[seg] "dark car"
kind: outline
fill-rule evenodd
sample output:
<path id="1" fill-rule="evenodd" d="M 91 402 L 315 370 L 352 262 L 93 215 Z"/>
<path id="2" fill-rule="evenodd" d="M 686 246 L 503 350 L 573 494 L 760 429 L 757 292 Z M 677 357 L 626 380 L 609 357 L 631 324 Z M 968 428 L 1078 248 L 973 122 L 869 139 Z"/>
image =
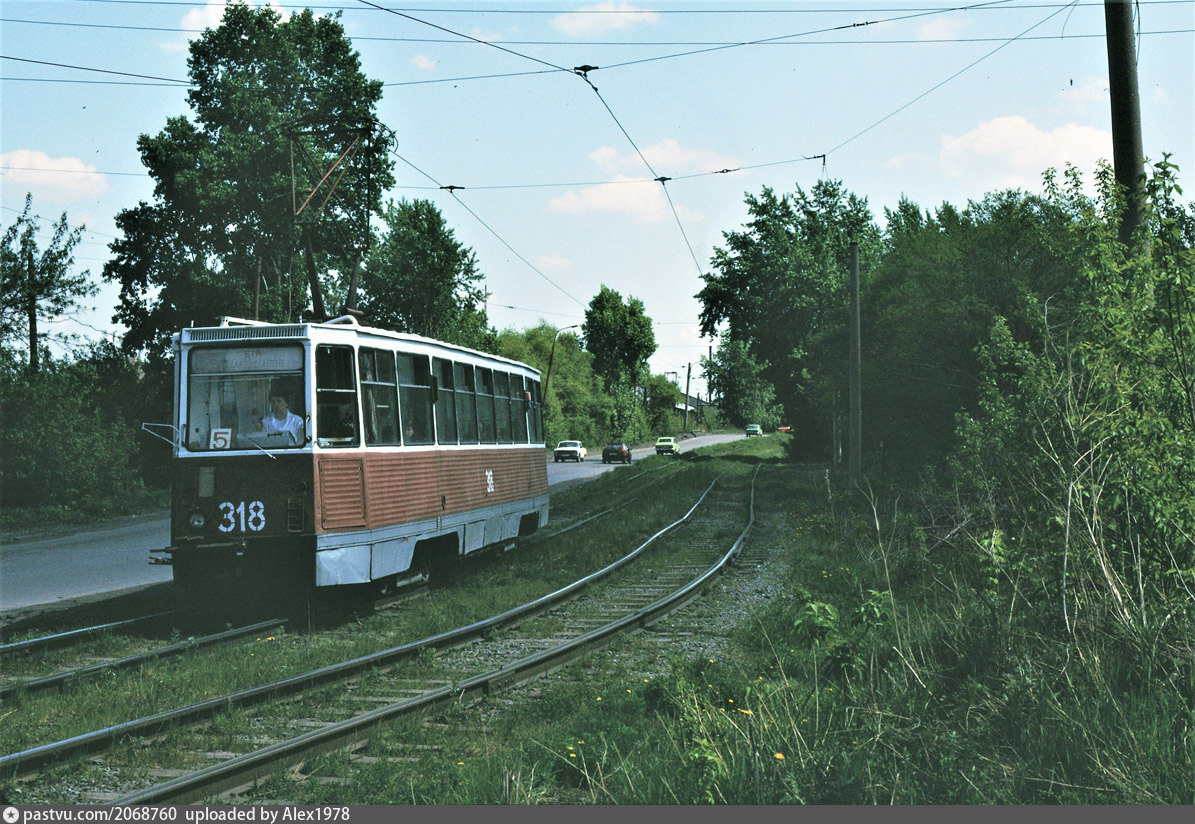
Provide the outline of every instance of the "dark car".
<path id="1" fill-rule="evenodd" d="M 631 449 L 624 443 L 610 443 L 605 446 L 602 452 L 602 463 L 620 462 L 628 464 L 632 462 L 632 456 Z"/>

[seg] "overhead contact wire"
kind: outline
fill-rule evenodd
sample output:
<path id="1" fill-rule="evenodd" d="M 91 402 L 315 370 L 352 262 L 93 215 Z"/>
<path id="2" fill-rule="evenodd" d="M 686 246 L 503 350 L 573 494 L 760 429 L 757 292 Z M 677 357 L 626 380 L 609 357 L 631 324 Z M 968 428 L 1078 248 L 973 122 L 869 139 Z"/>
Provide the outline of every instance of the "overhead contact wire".
<path id="1" fill-rule="evenodd" d="M 448 192 L 459 205 L 463 208 L 483 227 L 517 258 L 529 268 L 571 300 L 584 308 L 585 304 L 574 296 L 548 276 L 516 250 L 495 230 L 463 201 L 456 195 L 456 191 L 464 187 L 449 185 L 442 185 L 431 175 L 395 151 L 391 150 L 392 154 L 408 166 L 433 183 L 440 190 Z"/>

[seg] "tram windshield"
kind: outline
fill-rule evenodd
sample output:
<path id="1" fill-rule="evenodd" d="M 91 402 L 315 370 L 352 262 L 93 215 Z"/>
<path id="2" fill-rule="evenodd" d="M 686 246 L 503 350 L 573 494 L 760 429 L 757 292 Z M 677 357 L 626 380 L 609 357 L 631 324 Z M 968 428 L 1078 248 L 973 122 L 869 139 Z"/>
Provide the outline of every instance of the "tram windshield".
<path id="1" fill-rule="evenodd" d="M 186 447 L 192 451 L 239 449 L 292 449 L 301 447 L 307 443 L 308 421 L 304 375 L 304 352 L 301 346 L 246 346 L 240 347 L 195 349 L 190 354 L 187 391 Z"/>

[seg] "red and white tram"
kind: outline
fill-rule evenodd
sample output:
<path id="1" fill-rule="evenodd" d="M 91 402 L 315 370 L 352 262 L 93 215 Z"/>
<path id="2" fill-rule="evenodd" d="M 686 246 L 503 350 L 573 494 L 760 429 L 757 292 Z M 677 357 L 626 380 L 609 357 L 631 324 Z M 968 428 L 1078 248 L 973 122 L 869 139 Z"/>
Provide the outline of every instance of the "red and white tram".
<path id="1" fill-rule="evenodd" d="M 403 581 L 446 555 L 461 555 L 529 533 L 547 524 L 549 508 L 539 372 L 523 363 L 418 336 L 365 327 L 347 316 L 322 323 L 275 324 L 224 318 L 218 327 L 188 328 L 175 335 L 175 424 L 171 544 L 155 562 L 172 564 L 175 581 L 186 587 L 211 587 L 230 577 L 249 582 L 276 580 L 302 588 Z"/>

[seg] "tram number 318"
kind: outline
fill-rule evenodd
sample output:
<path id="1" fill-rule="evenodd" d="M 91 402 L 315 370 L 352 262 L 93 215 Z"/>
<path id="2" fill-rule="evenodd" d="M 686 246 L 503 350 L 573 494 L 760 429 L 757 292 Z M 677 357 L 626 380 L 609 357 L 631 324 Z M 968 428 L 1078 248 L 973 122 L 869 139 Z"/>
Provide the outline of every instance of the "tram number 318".
<path id="1" fill-rule="evenodd" d="M 243 532 L 249 531 L 258 532 L 264 529 L 266 523 L 264 504 L 260 501 L 245 502 L 241 501 L 236 503 L 225 501 L 220 504 L 219 508 L 223 518 L 218 527 L 221 532 L 228 533 L 236 531 Z"/>

